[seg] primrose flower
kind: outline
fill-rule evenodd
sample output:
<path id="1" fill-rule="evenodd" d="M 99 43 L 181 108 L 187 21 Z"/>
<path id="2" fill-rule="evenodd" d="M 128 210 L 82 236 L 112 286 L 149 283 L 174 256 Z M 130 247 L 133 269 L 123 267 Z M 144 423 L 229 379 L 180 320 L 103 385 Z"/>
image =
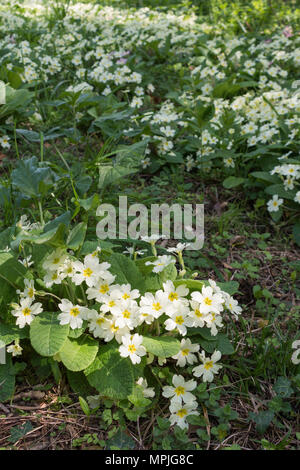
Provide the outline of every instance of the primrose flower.
<path id="1" fill-rule="evenodd" d="M 12 354 L 13 357 L 18 356 L 22 354 L 23 348 L 16 342 L 14 342 L 14 344 L 8 346 L 7 348 L 7 352 Z"/>
<path id="2" fill-rule="evenodd" d="M 198 407 L 197 403 L 195 401 L 188 404 L 181 404 L 177 402 L 175 403 L 171 403 L 170 408 L 169 407 L 171 414 L 169 418 L 171 425 L 178 425 L 181 429 L 185 429 L 188 428 L 188 423 L 186 422 L 186 418 L 191 415 L 199 415 L 199 411 L 198 413 L 197 408 Z"/>
<path id="3" fill-rule="evenodd" d="M 201 362 L 202 360 L 202 364 L 197 366 L 193 369 L 193 375 L 196 377 L 201 377 L 202 375 L 203 381 L 204 382 L 212 382 L 213 378 L 214 378 L 214 374 L 218 374 L 218 372 L 222 367 L 221 365 L 217 364 L 221 357 L 221 353 L 220 351 L 216 351 L 212 354 L 211 358 L 207 357 L 206 359 L 204 351 L 199 355 Z"/>
<path id="4" fill-rule="evenodd" d="M 109 273 L 108 269 L 110 266 L 110 264 L 105 262 L 100 264 L 99 262 L 99 258 L 91 254 L 84 257 L 84 263 L 77 261 L 74 262 L 74 267 L 76 271 L 71 280 L 77 285 L 81 285 L 84 280 L 89 287 L 94 287 L 97 283 L 99 278 L 106 279 L 111 279 L 111 273 Z"/>
<path id="5" fill-rule="evenodd" d="M 214 293 L 212 286 L 206 286 L 208 287 L 203 286 L 201 293 L 197 291 L 191 294 L 192 299 L 199 303 L 199 308 L 200 312 L 206 315 L 213 312 L 213 313 L 218 314 L 223 310 L 223 306 L 224 300 L 221 294 L 217 293 Z"/>
<path id="6" fill-rule="evenodd" d="M 200 348 L 199 344 L 192 344 L 190 339 L 188 337 L 187 339 L 183 338 L 181 341 L 180 347 L 180 351 L 174 356 L 172 356 L 172 359 L 176 359 L 177 360 L 176 365 L 182 367 L 186 366 L 186 364 L 192 364 L 196 362 L 197 362 L 197 358 L 195 354 L 194 353 L 198 352 Z"/>
<path id="7" fill-rule="evenodd" d="M 59 321 L 60 319 L 60 324 L 63 325 L 69 324 L 72 329 L 81 328 L 83 321 L 84 316 L 87 314 L 88 310 L 87 308 L 82 307 L 78 305 L 74 305 L 67 299 L 62 299 L 62 302 L 58 304 L 58 306 L 62 312 L 58 316 Z"/>
<path id="8" fill-rule="evenodd" d="M 43 269 L 46 271 L 58 271 L 59 268 L 63 265 L 67 258 L 67 255 L 63 249 L 59 248 L 58 247 L 55 251 L 48 255 L 46 259 L 43 264 Z"/>
<path id="9" fill-rule="evenodd" d="M 121 357 L 129 357 L 133 364 L 139 364 L 141 361 L 141 356 L 146 355 L 146 350 L 143 345 L 142 347 L 143 337 L 137 333 L 133 335 L 127 334 L 122 337 L 122 344 L 119 348 L 120 353 Z"/>
<path id="10" fill-rule="evenodd" d="M 26 297 L 33 299 L 31 300 L 34 300 L 36 292 L 34 286 L 34 280 L 30 280 L 25 278 L 24 281 L 25 288 L 23 292 L 22 293 L 19 289 L 15 292 L 23 298 L 27 298 Z"/>
<path id="11" fill-rule="evenodd" d="M 159 273 L 163 271 L 168 265 L 176 263 L 173 257 L 166 255 L 162 255 L 164 256 L 158 256 L 156 260 L 152 262 L 148 261 L 144 264 L 147 265 L 145 266 L 152 265 L 155 267 L 151 270 L 155 273 Z"/>
<path id="12" fill-rule="evenodd" d="M 284 204 L 283 203 L 283 199 L 280 198 L 279 200 L 278 195 L 274 195 L 272 199 L 268 201 L 267 206 L 269 212 L 277 212 L 279 209 L 280 205 Z"/>
<path id="13" fill-rule="evenodd" d="M 142 377 L 140 377 L 136 382 L 136 384 L 141 386 L 143 390 L 143 394 L 145 398 L 152 398 L 155 396 L 155 392 L 153 387 L 148 387 L 148 384 L 146 379 Z"/>
<path id="14" fill-rule="evenodd" d="M 189 310 L 183 303 L 178 303 L 174 308 L 172 312 L 167 312 L 170 318 L 165 321 L 165 326 L 166 330 L 171 331 L 177 329 L 181 335 L 185 336 L 187 332 L 187 327 L 192 327 L 193 321 L 189 315 Z"/>
<path id="15" fill-rule="evenodd" d="M 180 375 L 174 375 L 172 379 L 173 386 L 164 386 L 163 389 L 162 395 L 167 398 L 171 398 L 171 403 L 176 403 L 180 404 L 183 402 L 189 404 L 193 403 L 196 399 L 194 395 L 190 392 L 195 389 L 197 385 L 197 381 L 191 380 L 185 382 L 184 377 Z"/>
<path id="16" fill-rule="evenodd" d="M 11 314 L 17 318 L 16 323 L 20 328 L 24 328 L 26 324 L 30 325 L 36 315 L 37 315 L 43 311 L 41 303 L 32 303 L 32 298 L 28 297 L 20 300 L 20 305 L 14 304 L 12 305 L 15 307 Z"/>

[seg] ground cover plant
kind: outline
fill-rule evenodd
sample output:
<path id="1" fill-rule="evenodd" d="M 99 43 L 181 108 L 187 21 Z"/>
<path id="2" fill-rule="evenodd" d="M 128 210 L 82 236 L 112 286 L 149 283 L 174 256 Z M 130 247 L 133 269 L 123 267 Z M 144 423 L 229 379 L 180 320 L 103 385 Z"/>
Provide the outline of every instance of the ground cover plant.
<path id="1" fill-rule="evenodd" d="M 300 163 L 299 153 L 300 109 L 300 63 L 299 8 L 294 1 L 274 3 L 266 0 L 243 2 L 153 2 L 74 1 L 36 2 L 2 2 L 0 9 L 0 281 L 0 342 L 2 357 L 0 368 L 0 447 L 5 448 L 45 449 L 84 448 L 107 449 L 298 449 L 299 443 L 300 333 L 299 329 Z M 129 204 L 205 204 L 205 242 L 202 250 L 188 250 L 188 239 L 164 239 L 159 232 L 139 239 L 97 239 L 96 226 L 104 218 L 97 209 L 102 202 L 118 206 L 118 196 L 127 196 Z"/>

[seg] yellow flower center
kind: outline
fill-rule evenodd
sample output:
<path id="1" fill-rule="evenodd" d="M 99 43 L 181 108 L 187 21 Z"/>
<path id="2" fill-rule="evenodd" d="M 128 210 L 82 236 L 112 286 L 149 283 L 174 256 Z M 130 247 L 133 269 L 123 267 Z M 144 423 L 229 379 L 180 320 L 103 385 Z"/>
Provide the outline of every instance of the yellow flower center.
<path id="1" fill-rule="evenodd" d="M 175 292 L 171 292 L 168 297 L 170 301 L 178 300 L 178 294 Z"/>
<path id="2" fill-rule="evenodd" d="M 122 314 L 124 318 L 129 319 L 131 315 L 131 314 L 128 310 L 124 310 Z"/>
<path id="3" fill-rule="evenodd" d="M 31 309 L 27 307 L 23 309 L 22 312 L 24 316 L 29 316 L 31 313 Z"/>
<path id="4" fill-rule="evenodd" d="M 177 411 L 177 415 L 181 418 L 184 418 L 187 414 L 187 410 L 183 408 L 184 409 L 181 409 Z"/>
<path id="5" fill-rule="evenodd" d="M 126 293 L 123 293 L 125 294 L 121 297 L 126 300 L 127 299 L 131 297 Z"/>
<path id="6" fill-rule="evenodd" d="M 74 317 L 78 316 L 79 314 L 80 313 L 78 308 L 76 307 L 72 308 L 70 311 L 70 315 Z"/>
<path id="7" fill-rule="evenodd" d="M 130 353 L 134 353 L 136 350 L 136 348 L 134 344 L 130 344 L 128 347 L 128 349 Z"/>
<path id="8" fill-rule="evenodd" d="M 114 302 L 113 300 L 109 302 L 108 305 L 110 308 L 114 306 L 115 306 L 115 300 Z"/>
<path id="9" fill-rule="evenodd" d="M 58 277 L 57 273 L 54 273 L 52 276 L 52 280 L 56 280 Z"/>
<path id="10" fill-rule="evenodd" d="M 183 356 L 187 356 L 189 353 L 189 349 L 184 349 L 181 351 Z"/>
<path id="11" fill-rule="evenodd" d="M 200 311 L 199 309 L 195 309 L 194 314 L 195 312 L 195 316 L 197 316 L 199 318 L 203 317 L 203 315 Z"/>
<path id="12" fill-rule="evenodd" d="M 86 277 L 90 277 L 93 273 L 93 272 L 90 268 L 86 268 L 83 272 L 84 276 Z"/>
<path id="13" fill-rule="evenodd" d="M 179 396 L 184 394 L 185 392 L 185 388 L 181 386 L 178 386 L 175 390 L 176 395 Z"/>
<path id="14" fill-rule="evenodd" d="M 97 319 L 96 323 L 100 326 L 105 322 L 105 319 L 102 317 L 101 317 Z"/>
<path id="15" fill-rule="evenodd" d="M 204 368 L 207 370 L 210 370 L 213 366 L 213 361 L 209 361 L 204 364 Z"/>
<path id="16" fill-rule="evenodd" d="M 211 305 L 212 304 L 212 300 L 210 298 L 206 297 L 204 300 L 204 303 L 207 305 Z"/>
<path id="17" fill-rule="evenodd" d="M 184 320 L 182 316 L 177 316 L 175 320 L 176 324 L 182 325 L 184 322 Z"/>
<path id="18" fill-rule="evenodd" d="M 119 327 L 114 324 L 112 324 L 111 329 L 112 332 L 115 333 L 119 330 Z"/>
<path id="19" fill-rule="evenodd" d="M 109 291 L 109 287 L 108 284 L 102 284 L 99 289 L 99 292 L 102 294 L 104 294 L 108 292 Z"/>
<path id="20" fill-rule="evenodd" d="M 53 260 L 53 264 L 58 264 L 60 260 L 60 258 L 56 257 L 58 258 L 56 258 Z"/>
<path id="21" fill-rule="evenodd" d="M 155 302 L 157 303 L 153 303 L 152 306 L 154 310 L 159 311 L 161 308 L 161 306 L 159 302 Z"/>
<path id="22" fill-rule="evenodd" d="M 28 291 L 28 296 L 32 298 L 34 296 L 34 292 L 33 288 L 29 288 Z"/>

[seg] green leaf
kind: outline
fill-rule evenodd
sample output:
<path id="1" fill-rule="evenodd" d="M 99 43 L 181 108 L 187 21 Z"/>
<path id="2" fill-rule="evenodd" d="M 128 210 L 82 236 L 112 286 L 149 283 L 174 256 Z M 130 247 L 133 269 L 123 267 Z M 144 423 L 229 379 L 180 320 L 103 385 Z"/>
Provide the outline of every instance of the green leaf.
<path id="1" fill-rule="evenodd" d="M 88 382 L 86 377 L 83 372 L 73 372 L 69 370 L 67 370 L 67 376 L 69 384 L 73 391 L 75 393 L 81 396 L 86 397 L 93 394 L 94 393 L 94 389 L 92 388 Z"/>
<path id="2" fill-rule="evenodd" d="M 0 402 L 3 402 L 10 399 L 13 396 L 15 387 L 15 372 L 12 364 L 11 357 L 7 357 L 7 363 L 2 365 L 0 365 Z"/>
<path id="3" fill-rule="evenodd" d="M 33 348 L 42 356 L 50 357 L 60 352 L 69 334 L 69 325 L 60 325 L 57 312 L 43 312 L 35 317 L 30 326 L 30 338 Z"/>
<path id="4" fill-rule="evenodd" d="M 30 197 L 39 198 L 46 193 L 49 189 L 55 183 L 56 177 L 55 175 L 49 167 L 44 167 L 40 166 L 36 157 L 32 157 L 25 160 L 18 160 L 16 167 L 12 172 L 11 177 L 13 187 L 17 190 L 25 194 Z"/>
<path id="5" fill-rule="evenodd" d="M 107 448 L 111 450 L 130 450 L 134 449 L 136 445 L 134 441 L 125 431 L 120 428 L 119 428 L 116 434 L 111 438 L 106 441 Z"/>
<path id="6" fill-rule="evenodd" d="M 74 371 L 80 371 L 86 369 L 89 365 L 93 363 L 98 351 L 98 342 L 94 339 L 87 335 L 83 335 L 78 338 L 67 338 L 62 348 L 59 353 L 59 355 L 63 363 L 69 370 Z"/>
<path id="7" fill-rule="evenodd" d="M 100 395 L 113 399 L 126 399 L 131 394 L 135 384 L 134 367 L 129 358 L 121 358 L 118 348 L 118 345 L 110 344 L 105 346 L 100 347 L 99 352 L 94 362 L 85 372 L 90 385 L 96 388 Z"/>
<path id="8" fill-rule="evenodd" d="M 8 325 L 1 323 L 0 324 L 0 341 L 1 341 L 6 345 L 10 344 L 11 343 L 16 340 L 23 339 L 28 337 L 28 328 L 24 328 L 20 329 L 18 326 Z"/>
<path id="9" fill-rule="evenodd" d="M 103 190 L 105 188 L 109 185 L 113 185 L 114 184 L 120 179 L 131 174 L 135 173 L 139 170 L 138 169 L 131 167 L 106 165 L 104 166 L 100 166 L 99 171 L 99 178 L 98 187 Z"/>
<path id="10" fill-rule="evenodd" d="M 15 426 L 10 429 L 10 436 L 8 439 L 9 442 L 13 444 L 15 444 L 17 441 L 26 436 L 26 434 L 34 429 L 30 421 L 26 421 L 23 425 Z"/>
<path id="11" fill-rule="evenodd" d="M 169 336 L 165 336 L 155 337 L 143 336 L 143 345 L 146 349 L 146 350 L 156 356 L 164 358 L 170 357 L 175 355 L 179 352 L 180 348 L 180 341 L 175 338 Z"/>
<path id="12" fill-rule="evenodd" d="M 126 284 L 128 283 L 135 288 L 142 289 L 142 283 L 143 279 L 141 278 L 141 274 L 138 268 L 133 260 L 126 256 L 118 253 L 113 253 L 108 260 L 111 265 L 110 272 L 116 275 L 116 279 L 115 282 L 121 284 Z"/>
<path id="13" fill-rule="evenodd" d="M 236 187 L 242 184 L 245 180 L 245 178 L 230 176 L 224 180 L 223 183 L 223 187 L 227 189 L 235 188 Z"/>
<path id="14" fill-rule="evenodd" d="M 275 184 L 270 186 L 269 186 L 265 189 L 265 193 L 272 195 L 278 195 L 280 199 L 281 198 L 285 199 L 294 200 L 297 191 L 296 189 L 292 190 L 285 190 L 284 185 L 282 184 Z"/>
<path id="15" fill-rule="evenodd" d="M 67 239 L 67 245 L 69 249 L 77 250 L 83 244 L 85 237 L 87 229 L 87 224 L 83 222 L 81 222 L 73 228 L 69 235 Z"/>
<path id="16" fill-rule="evenodd" d="M 191 291 L 200 291 L 201 293 L 202 288 L 205 284 L 203 281 L 191 279 L 180 279 L 178 280 L 174 280 L 174 286 L 177 287 L 180 285 L 184 285 Z"/>
<path id="17" fill-rule="evenodd" d="M 292 389 L 290 380 L 285 377 L 279 377 L 273 387 L 274 390 L 276 394 L 277 395 L 283 398 L 289 398 L 293 393 L 293 389 Z"/>
<path id="18" fill-rule="evenodd" d="M 274 412 L 270 411 L 262 411 L 257 414 L 253 413 L 254 412 L 249 413 L 249 417 L 255 422 L 257 431 L 261 434 L 265 434 L 264 433 L 271 423 L 274 417 Z"/>
<path id="19" fill-rule="evenodd" d="M 300 245 L 300 223 L 298 223 L 293 226 L 293 235 L 295 242 L 299 247 Z"/>
<path id="20" fill-rule="evenodd" d="M 81 407 L 83 411 L 86 416 L 90 416 L 91 412 L 89 408 L 88 404 L 84 398 L 80 396 L 79 397 L 79 402 Z"/>

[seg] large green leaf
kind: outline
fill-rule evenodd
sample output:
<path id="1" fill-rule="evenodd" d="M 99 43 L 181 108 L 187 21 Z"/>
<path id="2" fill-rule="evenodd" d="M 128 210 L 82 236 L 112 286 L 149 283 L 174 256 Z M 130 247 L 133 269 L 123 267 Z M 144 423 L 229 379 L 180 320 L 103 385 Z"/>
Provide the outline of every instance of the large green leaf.
<path id="1" fill-rule="evenodd" d="M 11 177 L 14 188 L 30 197 L 38 198 L 45 194 L 49 189 L 55 183 L 56 177 L 52 170 L 48 167 L 44 167 L 40 166 L 36 157 L 32 157 L 25 160 L 18 160 L 16 167 L 12 172 Z"/>
<path id="2" fill-rule="evenodd" d="M 69 325 L 60 325 L 58 318 L 58 314 L 53 312 L 43 312 L 35 317 L 30 326 L 30 339 L 33 347 L 40 355 L 49 357 L 59 353 L 63 346 L 68 336 L 69 330 Z"/>
<path id="3" fill-rule="evenodd" d="M 137 172 L 138 170 L 135 168 L 131 167 L 127 167 L 118 165 L 114 166 L 110 165 L 104 165 L 106 166 L 101 166 L 99 169 L 99 178 L 98 187 L 103 190 L 106 186 L 115 184 L 118 180 L 124 177 Z"/>
<path id="4" fill-rule="evenodd" d="M 179 352 L 180 348 L 180 341 L 175 338 L 168 336 L 155 337 L 143 336 L 143 345 L 146 349 L 146 350 L 156 356 L 164 358 L 170 357 L 175 355 Z"/>
<path id="5" fill-rule="evenodd" d="M 97 356 L 94 362 L 85 372 L 90 385 L 96 388 L 100 395 L 114 399 L 126 399 L 132 393 L 135 382 L 134 367 L 129 358 L 122 358 L 118 350 L 118 345 L 110 344 L 109 345 L 101 347 Z"/>
<path id="6" fill-rule="evenodd" d="M 109 261 L 111 265 L 110 271 L 116 275 L 116 283 L 122 284 L 127 283 L 131 284 L 131 286 L 135 288 L 142 289 L 143 283 L 143 279 L 140 271 L 133 260 L 126 256 L 118 253 L 115 253 L 110 256 Z"/>
<path id="7" fill-rule="evenodd" d="M 15 385 L 15 371 L 10 357 L 7 357 L 7 361 L 6 364 L 0 365 L 0 402 L 2 402 L 8 400 L 13 396 Z"/>
<path id="8" fill-rule="evenodd" d="M 59 353 L 59 355 L 64 365 L 70 370 L 75 372 L 80 371 L 86 369 L 89 365 L 93 363 L 98 351 L 98 342 L 94 339 L 87 335 L 83 335 L 78 338 L 67 338 L 62 348 Z"/>
<path id="9" fill-rule="evenodd" d="M 21 329 L 17 326 L 0 323 L 0 341 L 1 341 L 6 345 L 7 345 L 11 343 L 16 340 L 26 338 L 28 337 L 28 328 L 23 328 Z"/>

